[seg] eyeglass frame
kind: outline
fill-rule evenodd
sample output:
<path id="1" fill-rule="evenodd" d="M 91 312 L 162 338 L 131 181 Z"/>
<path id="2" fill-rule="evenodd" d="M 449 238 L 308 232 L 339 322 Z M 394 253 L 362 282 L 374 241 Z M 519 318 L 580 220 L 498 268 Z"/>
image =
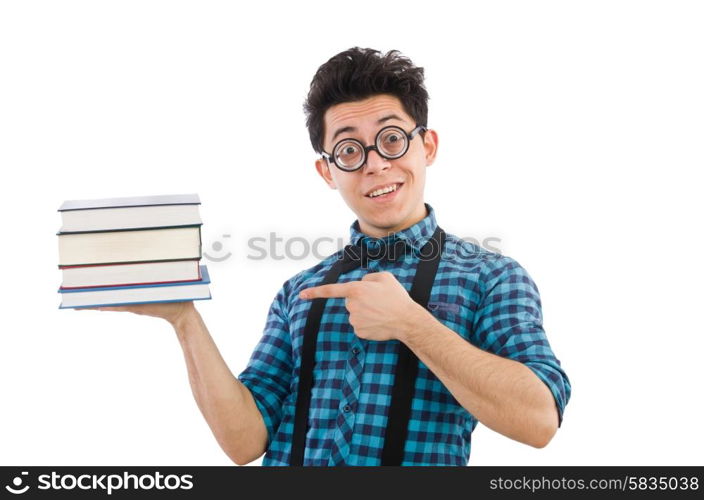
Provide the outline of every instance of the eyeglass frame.
<path id="1" fill-rule="evenodd" d="M 387 160 L 394 160 L 403 157 L 407 152 L 410 147 L 410 143 L 418 133 L 424 132 L 429 129 L 423 125 L 418 125 L 408 133 L 402 127 L 395 125 L 389 125 L 380 129 L 377 133 L 374 140 L 374 144 L 367 146 L 357 139 L 353 138 L 344 138 L 337 141 L 332 149 L 333 154 L 341 142 L 352 141 L 358 144 L 361 148 L 363 155 L 363 160 L 359 166 L 352 169 L 344 168 L 337 164 L 333 155 L 322 150 L 321 155 L 336 166 L 339 169 L 346 172 L 353 172 L 358 170 L 364 166 L 368 158 L 368 152 L 372 150 L 376 151 L 381 157 Z M 384 131 L 391 128 L 400 129 L 406 136 L 407 140 L 405 150 L 397 156 L 391 157 L 387 156 L 378 149 L 377 142 Z"/>

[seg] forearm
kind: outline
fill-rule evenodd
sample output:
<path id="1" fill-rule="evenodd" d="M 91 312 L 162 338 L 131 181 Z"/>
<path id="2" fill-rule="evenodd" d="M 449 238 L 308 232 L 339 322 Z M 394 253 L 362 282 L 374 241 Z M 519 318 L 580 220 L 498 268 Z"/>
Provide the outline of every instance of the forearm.
<path id="1" fill-rule="evenodd" d="M 262 417 L 249 390 L 233 375 L 221 355 L 198 311 L 193 307 L 187 310 L 173 325 L 185 357 L 191 389 L 197 404 L 218 442 L 227 455 L 237 464 L 242 465 L 255 459 L 265 451 L 267 431 Z"/>
<path id="2" fill-rule="evenodd" d="M 404 328 L 400 338 L 416 355 L 443 383 L 461 405 L 487 427 L 518 441 L 537 447 L 545 446 L 557 429 L 557 414 L 552 394 L 545 384 L 524 364 L 479 349 L 440 322 L 424 309 L 416 309 L 409 316 L 409 322 Z"/>

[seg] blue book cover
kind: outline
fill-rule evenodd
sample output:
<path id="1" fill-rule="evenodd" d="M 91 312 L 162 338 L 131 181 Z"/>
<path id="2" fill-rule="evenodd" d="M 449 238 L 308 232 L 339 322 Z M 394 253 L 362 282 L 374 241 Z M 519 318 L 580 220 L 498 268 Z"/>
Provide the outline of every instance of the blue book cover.
<path id="1" fill-rule="evenodd" d="M 201 279 L 197 281 L 190 281 L 140 285 L 79 288 L 66 290 L 58 289 L 63 299 L 58 309 L 90 307 L 113 306 L 146 303 L 155 303 L 174 302 L 196 300 L 206 300 L 211 298 L 209 289 L 210 279 L 206 265 L 200 265 Z M 92 297 L 132 297 L 132 299 L 141 295 L 142 299 L 132 300 L 112 300 L 95 303 L 75 305 L 65 305 L 65 301 L 71 304 L 72 294 L 88 294 Z M 149 298 L 149 291 L 158 289 L 168 296 L 169 288 L 182 292 L 178 298 L 162 299 Z M 193 287 L 194 294 L 188 294 L 189 287 Z M 207 291 L 207 296 L 204 295 L 203 291 Z M 197 289 L 201 293 L 195 293 Z"/>

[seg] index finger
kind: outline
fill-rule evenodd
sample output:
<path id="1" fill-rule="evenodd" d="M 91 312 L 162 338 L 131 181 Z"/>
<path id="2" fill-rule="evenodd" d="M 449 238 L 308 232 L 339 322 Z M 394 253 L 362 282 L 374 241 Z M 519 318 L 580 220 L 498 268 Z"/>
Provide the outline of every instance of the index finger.
<path id="1" fill-rule="evenodd" d="M 339 297 L 348 297 L 351 292 L 355 282 L 348 282 L 346 283 L 335 283 L 311 287 L 300 291 L 299 296 L 300 298 L 305 299 Z"/>
<path id="2" fill-rule="evenodd" d="M 129 307 L 125 306 L 90 306 L 88 307 L 84 306 L 83 306 L 73 308 L 78 311 L 84 310 L 88 310 L 109 311 L 130 311 Z"/>

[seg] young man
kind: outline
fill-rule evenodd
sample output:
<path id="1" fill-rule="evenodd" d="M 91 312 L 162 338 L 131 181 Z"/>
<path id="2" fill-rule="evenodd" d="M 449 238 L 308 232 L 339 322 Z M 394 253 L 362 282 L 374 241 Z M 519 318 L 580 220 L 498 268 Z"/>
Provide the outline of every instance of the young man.
<path id="1" fill-rule="evenodd" d="M 194 397 L 223 450 L 238 464 L 246 464 L 264 454 L 263 465 L 467 465 L 472 433 L 478 422 L 516 440 L 538 448 L 547 445 L 559 426 L 571 391 L 570 381 L 552 352 L 543 329 L 539 292 L 530 276 L 514 259 L 484 250 L 439 228 L 433 208 L 424 201 L 425 171 L 435 160 L 439 135 L 427 126 L 427 94 L 423 82 L 423 70 L 395 51 L 386 53 L 354 47 L 331 58 L 315 73 L 305 107 L 312 146 L 321 155 L 314 167 L 329 187 L 337 190 L 355 215 L 349 246 L 287 280 L 275 295 L 261 340 L 238 378 L 229 371 L 192 302 L 103 308 L 165 317 L 174 327 L 185 355 Z"/>

